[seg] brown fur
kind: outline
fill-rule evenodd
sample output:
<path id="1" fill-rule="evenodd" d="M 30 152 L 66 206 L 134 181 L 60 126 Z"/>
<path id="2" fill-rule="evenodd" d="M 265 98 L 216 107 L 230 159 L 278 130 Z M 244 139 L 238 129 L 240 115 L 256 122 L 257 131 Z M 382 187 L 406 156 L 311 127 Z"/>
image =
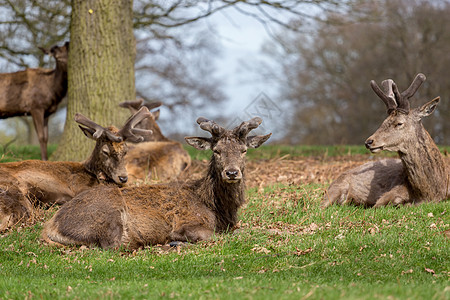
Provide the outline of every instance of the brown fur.
<path id="1" fill-rule="evenodd" d="M 394 151 L 399 154 L 400 159 L 388 159 L 368 163 L 344 173 L 335 181 L 331 184 L 323 202 L 324 207 L 334 204 L 341 204 L 352 203 L 358 205 L 379 207 L 387 205 L 418 204 L 422 202 L 441 201 L 450 196 L 449 174 L 447 167 L 436 145 L 421 123 L 421 119 L 431 114 L 434 110 L 439 101 L 439 97 L 413 110 L 409 110 L 409 102 L 402 98 L 409 89 L 400 95 L 396 86 L 391 84 L 389 89 L 391 93 L 386 99 L 389 115 L 379 128 L 366 142 L 366 146 L 374 153 L 383 150 Z M 397 105 L 402 105 L 402 109 L 397 109 Z M 396 102 L 389 102 L 395 97 Z M 415 84 L 415 80 L 411 86 Z"/>
<path id="2" fill-rule="evenodd" d="M 177 178 L 190 164 L 190 156 L 184 149 L 181 144 L 177 142 L 168 141 L 166 142 L 147 142 L 132 146 L 125 158 L 127 171 L 131 180 L 145 180 L 147 179 L 161 181 L 169 181 Z"/>
<path id="3" fill-rule="evenodd" d="M 153 134 L 147 137 L 144 142 L 137 145 L 131 145 L 126 158 L 126 167 L 131 180 L 135 181 L 140 180 L 154 180 L 162 182 L 170 181 L 178 178 L 180 174 L 189 167 L 191 163 L 191 159 L 189 155 L 183 147 L 181 143 L 168 139 L 163 135 L 159 126 L 156 121 L 159 117 L 159 110 L 152 112 L 152 116 L 139 123 L 136 127 L 152 130 Z M 141 99 L 139 100 L 123 102 L 120 106 L 130 109 L 131 113 L 143 106 L 152 109 L 160 106 L 161 102 L 151 103 L 146 103 Z"/>
<path id="4" fill-rule="evenodd" d="M 32 203 L 41 203 L 47 205 L 62 204 L 70 200 L 76 195 L 85 190 L 101 183 L 121 185 L 127 182 L 127 172 L 125 167 L 124 158 L 127 151 L 127 146 L 119 131 L 115 127 L 103 128 L 119 140 L 113 141 L 105 132 L 96 139 L 93 135 L 95 130 L 79 126 L 89 138 L 96 140 L 96 145 L 90 157 L 85 162 L 52 162 L 36 160 L 31 160 L 19 162 L 4 163 L 0 164 L 0 230 L 4 230 L 22 219 L 27 218 L 31 211 Z"/>
<path id="5" fill-rule="evenodd" d="M 48 124 L 48 117 L 55 112 L 59 103 L 60 103 L 67 93 L 67 63 L 69 47 L 69 43 L 67 42 L 63 47 L 54 46 L 49 50 L 42 49 L 45 53 L 54 57 L 56 61 L 56 68 L 52 70 L 40 68 L 38 69 L 28 69 L 13 73 L 6 73 L 0 74 L 0 118 L 2 119 L 17 116 L 22 116 L 31 115 L 33 120 L 40 144 L 42 160 L 47 160 Z"/>
<path id="6" fill-rule="evenodd" d="M 213 134 L 213 138 L 188 137 L 186 142 L 199 149 L 212 149 L 214 153 L 211 159 L 208 172 L 204 178 L 196 181 L 122 188 L 108 187 L 97 187 L 81 193 L 71 201 L 62 206 L 52 219 L 45 224 L 42 238 L 50 243 L 84 245 L 97 245 L 103 248 L 123 246 L 133 248 L 172 241 L 187 241 L 194 242 L 210 239 L 213 234 L 229 230 L 237 223 L 237 211 L 245 201 L 245 155 L 247 147 L 257 148 L 271 136 L 247 136 L 248 131 L 256 127 L 246 126 L 247 121 L 233 131 L 223 129 L 215 131 L 208 128 L 215 122 L 202 120 L 199 125 Z M 251 124 L 261 122 L 259 118 Z"/>

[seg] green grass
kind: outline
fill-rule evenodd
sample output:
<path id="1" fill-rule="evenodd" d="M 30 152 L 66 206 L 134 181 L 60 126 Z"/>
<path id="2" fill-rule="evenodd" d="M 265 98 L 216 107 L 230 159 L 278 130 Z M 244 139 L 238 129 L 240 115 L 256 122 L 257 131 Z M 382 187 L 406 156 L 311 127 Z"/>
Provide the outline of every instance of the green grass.
<path id="1" fill-rule="evenodd" d="M 14 144 L 8 146 L 6 150 L 0 147 L 0 162 L 8 162 L 25 160 L 34 159 L 41 159 L 40 151 L 40 147 L 37 145 L 33 145 L 19 146 Z M 48 154 L 49 156 L 56 150 L 57 146 L 56 144 L 49 144 L 47 148 Z"/>
<path id="2" fill-rule="evenodd" d="M 43 223 L 54 211 L 50 209 L 32 226 L 14 229 L 0 236 L 0 299 L 153 299 L 166 298 L 189 299 L 444 299 L 450 299 L 450 241 L 442 233 L 450 228 L 450 202 L 409 207 L 366 209 L 350 206 L 333 206 L 324 210 L 319 205 L 327 185 L 311 184 L 300 186 L 279 185 L 248 190 L 247 205 L 241 209 L 239 226 L 233 233 L 218 235 L 214 240 L 168 250 L 159 246 L 152 246 L 135 252 L 76 248 L 54 248 L 41 244 L 39 237 Z M 304 147 L 266 146 L 248 155 L 254 158 L 271 158 L 288 154 L 293 156 L 314 155 L 342 155 L 359 153 L 362 147 Z M 194 159 L 208 159 L 209 154 L 203 158 L 194 156 Z"/>
<path id="3" fill-rule="evenodd" d="M 0 299 L 36 298 L 147 299 L 153 298 L 254 299 L 333 299 L 339 298 L 360 299 L 449 299 L 450 253 L 449 240 L 441 233 L 449 228 L 449 203 L 426 204 L 415 207 L 368 209 L 353 207 L 332 207 L 324 210 L 319 207 L 324 187 L 320 185 L 278 186 L 248 191 L 248 204 L 241 211 L 239 228 L 233 233 L 216 236 L 213 241 L 195 244 L 168 251 L 156 246 L 134 252 L 71 248 L 60 249 L 41 245 L 39 239 L 42 222 L 1 237 L 0 257 Z"/>
<path id="4" fill-rule="evenodd" d="M 249 149 L 247 155 L 248 159 L 271 159 L 285 156 L 294 157 L 304 157 L 308 156 L 323 157 L 330 157 L 350 155 L 370 155 L 370 153 L 364 146 L 356 145 L 339 145 L 325 146 L 303 145 L 292 146 L 290 145 L 264 145 L 257 149 Z M 12 144 L 5 150 L 0 148 L 0 162 L 4 162 L 17 161 L 29 159 L 40 159 L 40 148 L 36 145 L 19 146 Z M 184 148 L 194 160 L 208 160 L 211 156 L 211 150 L 201 151 L 185 144 Z M 49 157 L 57 149 L 57 144 L 48 144 L 48 151 Z M 450 146 L 439 146 L 442 153 L 446 153 L 450 152 Z M 397 156 L 396 153 L 384 152 L 376 155 L 391 156 Z"/>
<path id="5" fill-rule="evenodd" d="M 336 145 L 326 146 L 304 145 L 298 145 L 294 146 L 288 145 L 263 145 L 257 149 L 248 149 L 247 157 L 249 160 L 256 159 L 269 159 L 287 156 L 292 157 L 304 157 L 308 156 L 323 157 L 349 156 L 350 155 L 371 155 L 369 150 L 367 150 L 364 146 L 356 145 Z M 211 156 L 211 150 L 201 151 L 187 145 L 183 146 L 193 159 L 200 160 L 208 160 Z M 440 151 L 445 154 L 450 152 L 450 146 L 439 146 Z M 397 157 L 397 153 L 390 153 L 385 151 L 377 155 L 393 157 Z"/>

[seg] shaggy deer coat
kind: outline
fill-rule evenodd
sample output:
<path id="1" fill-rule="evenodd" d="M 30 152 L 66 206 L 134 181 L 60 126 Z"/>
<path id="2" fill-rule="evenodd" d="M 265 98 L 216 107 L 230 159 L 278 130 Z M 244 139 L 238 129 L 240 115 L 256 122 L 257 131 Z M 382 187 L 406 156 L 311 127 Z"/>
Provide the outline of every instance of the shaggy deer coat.
<path id="1" fill-rule="evenodd" d="M 152 130 L 153 134 L 146 139 L 145 142 L 130 146 L 128 153 L 125 158 L 127 171 L 131 180 L 156 180 L 162 182 L 173 180 L 177 178 L 181 173 L 189 167 L 191 163 L 191 159 L 189 155 L 183 147 L 181 143 L 168 139 L 162 134 L 161 130 L 156 121 L 159 117 L 159 110 L 152 112 L 152 116 L 140 122 L 136 127 L 140 128 Z M 150 110 L 160 106 L 161 102 L 147 103 L 143 103 L 142 99 L 124 102 L 119 105 L 125 108 L 129 108 L 131 112 L 137 111 L 141 106 L 145 106 Z"/>
<path id="2" fill-rule="evenodd" d="M 418 74 L 409 88 L 400 94 L 393 80 L 385 80 L 382 84 L 384 93 L 373 80 L 370 85 L 387 106 L 388 116 L 377 131 L 365 141 L 366 147 L 373 153 L 384 150 L 398 152 L 400 159 L 385 159 L 368 163 L 343 173 L 337 180 L 331 183 L 323 202 L 324 207 L 333 204 L 349 204 L 362 205 L 367 207 L 374 206 L 409 204 L 418 204 L 422 202 L 441 201 L 449 197 L 450 193 L 449 172 L 440 152 L 433 140 L 423 126 L 421 119 L 433 113 L 439 101 L 438 97 L 419 107 L 411 110 L 409 100 L 414 94 L 425 79 L 424 74 Z"/>
<path id="3" fill-rule="evenodd" d="M 32 160 L 0 164 L 0 232 L 5 229 L 28 217 L 34 204 L 41 204 L 48 205 L 65 203 L 84 190 L 96 186 L 101 183 L 117 185 L 124 185 L 128 179 L 124 161 L 124 157 L 127 151 L 126 140 L 136 142 L 143 140 L 143 136 L 135 136 L 151 133 L 147 131 L 133 128 L 136 123 L 150 115 L 147 109 L 143 108 L 128 120 L 120 131 L 113 127 L 104 128 L 80 114 L 75 115 L 75 120 L 82 125 L 81 129 L 87 137 L 96 140 L 96 145 L 90 157 L 85 162 L 48 162 L 37 160 Z"/>
<path id="4" fill-rule="evenodd" d="M 67 41 L 62 47 L 54 46 L 49 50 L 41 49 L 45 53 L 54 57 L 56 61 L 56 68 L 52 70 L 40 68 L 34 69 L 31 68 L 26 70 L 13 73 L 6 73 L 0 74 L 0 119 L 18 116 L 24 116 L 31 115 L 40 144 L 41 156 L 41 160 L 47 160 L 48 124 L 49 116 L 56 112 L 58 105 L 66 95 L 68 86 L 67 81 L 67 64 L 69 48 L 69 44 Z"/>
<path id="5" fill-rule="evenodd" d="M 45 224 L 42 236 L 46 242 L 67 245 L 96 245 L 106 248 L 124 246 L 132 249 L 147 245 L 160 244 L 172 241 L 187 241 L 194 242 L 210 239 L 213 234 L 229 230 L 237 223 L 237 211 L 245 201 L 245 154 L 248 147 L 257 148 L 269 138 L 271 134 L 263 136 L 246 136 L 263 121 L 259 118 L 254 118 L 248 122 L 244 122 L 233 130 L 227 130 L 212 122 L 200 117 L 197 121 L 202 129 L 211 132 L 212 138 L 187 137 L 186 141 L 199 150 L 212 149 L 214 153 L 210 162 L 208 173 L 201 180 L 169 184 L 119 188 L 111 187 L 99 187 L 83 192 L 66 204 Z"/>

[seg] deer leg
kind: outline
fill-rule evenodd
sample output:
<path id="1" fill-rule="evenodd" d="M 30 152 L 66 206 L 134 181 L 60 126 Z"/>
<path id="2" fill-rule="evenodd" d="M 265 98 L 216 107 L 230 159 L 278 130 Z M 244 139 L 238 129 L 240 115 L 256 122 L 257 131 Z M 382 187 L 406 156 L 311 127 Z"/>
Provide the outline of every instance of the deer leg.
<path id="1" fill-rule="evenodd" d="M 214 232 L 213 230 L 206 227 L 202 225 L 182 225 L 179 229 L 175 230 L 170 233 L 170 241 L 192 242 L 196 242 L 204 240 L 210 240 Z"/>
<path id="2" fill-rule="evenodd" d="M 403 185 L 398 185 L 393 188 L 389 191 L 382 195 L 376 202 L 374 206 L 374 207 L 378 207 L 390 205 L 398 205 L 405 204 L 411 202 L 411 201 L 407 187 Z"/>
<path id="3" fill-rule="evenodd" d="M 0 232 L 5 230 L 10 227 L 29 217 L 32 207 L 29 201 L 22 195 L 20 191 L 14 189 L 6 188 L 0 188 Z"/>
<path id="4" fill-rule="evenodd" d="M 324 198 L 322 202 L 322 207 L 325 208 L 331 205 L 336 204 L 344 204 L 348 201 L 349 191 L 349 184 L 345 181 L 339 179 L 334 182 L 333 182 L 325 193 Z"/>
<path id="5" fill-rule="evenodd" d="M 44 118 L 44 111 L 40 110 L 35 111 L 31 112 L 31 114 L 35 128 L 39 140 L 41 153 L 41 159 L 43 160 L 47 160 L 47 147 L 48 131 L 46 134 L 46 124 L 48 121 L 46 122 Z"/>

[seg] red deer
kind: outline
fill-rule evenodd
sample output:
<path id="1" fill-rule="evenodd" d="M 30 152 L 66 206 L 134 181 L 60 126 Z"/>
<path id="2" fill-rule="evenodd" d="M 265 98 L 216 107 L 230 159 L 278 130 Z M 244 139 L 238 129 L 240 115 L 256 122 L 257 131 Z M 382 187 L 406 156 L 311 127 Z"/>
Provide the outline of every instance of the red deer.
<path id="1" fill-rule="evenodd" d="M 69 47 L 69 42 L 66 42 L 63 47 L 54 46 L 49 50 L 39 48 L 45 53 L 55 58 L 56 66 L 54 70 L 41 68 L 34 69 L 30 68 L 23 71 L 12 73 L 6 73 L 0 74 L 0 120 L 11 117 L 31 115 L 40 144 L 41 156 L 41 160 L 47 160 L 48 124 L 49 116 L 55 112 L 59 103 L 60 103 L 67 93 L 67 66 Z"/>
<path id="2" fill-rule="evenodd" d="M 400 93 L 396 84 L 390 79 L 382 82 L 383 91 L 372 79 L 371 87 L 386 105 L 388 116 L 377 131 L 365 141 L 365 145 L 373 154 L 383 150 L 397 152 L 400 159 L 385 159 L 367 163 L 343 173 L 330 186 L 323 202 L 324 207 L 334 204 L 352 204 L 370 207 L 376 207 L 388 205 L 417 204 L 424 202 L 438 202 L 446 199 L 450 195 L 449 180 L 449 175 L 446 165 L 438 148 L 422 124 L 421 119 L 433 113 L 440 99 L 438 97 L 415 109 L 411 109 L 409 100 L 415 93 L 425 79 L 424 74 L 418 74 L 408 89 Z"/>
<path id="3" fill-rule="evenodd" d="M 191 160 L 189 155 L 183 147 L 181 143 L 168 139 L 162 134 L 161 130 L 156 121 L 159 116 L 159 110 L 152 112 L 152 116 L 144 120 L 136 126 L 140 128 L 152 130 L 153 134 L 146 139 L 145 142 L 130 146 L 128 153 L 125 158 L 126 162 L 126 166 L 130 179 L 135 180 L 148 180 L 169 181 L 175 179 L 185 170 L 190 166 Z M 129 108 L 131 112 L 137 111 L 141 106 L 145 106 L 150 110 L 158 107 L 162 104 L 159 102 L 147 103 L 141 99 L 137 100 L 124 102 L 118 105 L 125 108 Z"/>
<path id="4" fill-rule="evenodd" d="M 89 158 L 83 162 L 52 162 L 37 160 L 30 160 L 19 162 L 4 163 L 0 164 L 0 232 L 5 229 L 28 217 L 32 207 L 32 203 L 49 205 L 54 204 L 62 204 L 70 200 L 76 195 L 87 189 L 102 183 L 107 184 L 122 185 L 126 183 L 128 179 L 124 161 L 124 157 L 127 151 L 126 141 L 137 142 L 143 140 L 143 135 L 150 134 L 150 131 L 134 128 L 137 123 L 150 115 L 146 108 L 142 108 L 126 122 L 122 129 L 118 130 L 114 127 L 104 128 L 80 114 L 76 114 L 75 121 L 81 124 L 80 128 L 87 137 L 96 141 L 95 147 Z"/>
<path id="5" fill-rule="evenodd" d="M 260 136 L 248 136 L 249 132 L 259 126 L 263 120 L 257 117 L 240 125 L 232 130 L 228 130 L 205 118 L 199 118 L 197 122 L 203 130 L 209 131 L 213 137 L 185 137 L 187 143 L 200 150 L 212 149 L 213 153 L 207 174 L 201 179 L 193 181 L 119 188 L 107 187 L 97 187 L 82 193 L 61 207 L 57 213 L 44 225 L 42 238 L 50 244 L 65 245 L 97 245 L 103 248 L 112 248 L 122 246 L 134 249 L 147 245 L 161 244 L 173 241 L 194 242 L 210 239 L 214 233 L 221 233 L 231 229 L 236 223 L 238 209 L 245 203 L 245 155 L 248 148 L 257 148 L 269 138 L 271 134 Z"/>

